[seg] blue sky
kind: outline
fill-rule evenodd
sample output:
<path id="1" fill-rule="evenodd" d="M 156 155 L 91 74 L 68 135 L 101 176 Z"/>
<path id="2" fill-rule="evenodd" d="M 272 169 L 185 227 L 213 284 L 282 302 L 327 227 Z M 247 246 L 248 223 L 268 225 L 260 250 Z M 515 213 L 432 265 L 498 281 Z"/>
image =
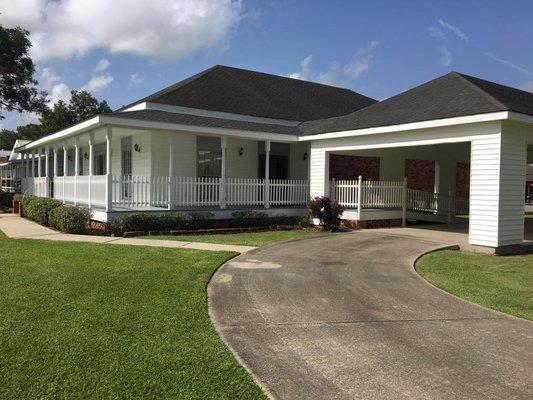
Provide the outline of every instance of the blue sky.
<path id="1" fill-rule="evenodd" d="M 453 70 L 533 91 L 533 2 L 516 0 L 504 3 L 497 1 L 293 1 L 225 0 L 116 0 L 112 2 L 101 0 L 86 1 L 82 0 L 21 0 L 0 4 L 0 22 L 6 26 L 21 25 L 32 31 L 35 45 L 33 51 L 38 67 L 36 76 L 42 87 L 52 93 L 51 101 L 67 97 L 69 89 L 87 88 L 116 108 L 216 64 L 222 64 L 296 77 L 346 87 L 377 99 L 383 99 Z M 1 123 L 6 129 L 32 121 L 35 117 L 11 114 Z"/>

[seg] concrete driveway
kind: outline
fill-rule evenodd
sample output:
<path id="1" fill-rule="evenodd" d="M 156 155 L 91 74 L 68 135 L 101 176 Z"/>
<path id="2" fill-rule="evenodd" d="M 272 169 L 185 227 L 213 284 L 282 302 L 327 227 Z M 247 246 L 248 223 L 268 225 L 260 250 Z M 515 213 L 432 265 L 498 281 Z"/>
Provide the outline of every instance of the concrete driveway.
<path id="1" fill-rule="evenodd" d="M 419 277 L 413 269 L 413 263 L 421 253 L 449 244 L 453 237 L 420 233 L 404 234 L 397 230 L 369 230 L 292 242 L 262 248 L 236 258 L 218 270 L 208 288 L 211 319 L 223 339 L 271 397 L 289 399 L 533 399 L 533 323 L 479 307 L 438 290 Z"/>

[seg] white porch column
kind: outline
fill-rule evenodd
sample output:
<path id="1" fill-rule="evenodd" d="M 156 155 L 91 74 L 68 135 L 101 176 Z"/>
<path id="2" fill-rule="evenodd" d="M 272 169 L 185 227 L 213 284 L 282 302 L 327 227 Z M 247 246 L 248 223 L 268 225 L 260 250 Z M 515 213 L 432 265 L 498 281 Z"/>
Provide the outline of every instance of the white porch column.
<path id="1" fill-rule="evenodd" d="M 438 199 L 440 192 L 440 162 L 436 160 L 434 162 L 434 180 L 435 210 L 435 214 L 438 214 L 440 210 L 439 209 L 439 203 Z"/>
<path id="2" fill-rule="evenodd" d="M 38 155 L 38 171 L 37 176 L 39 179 L 42 175 L 42 150 L 40 147 L 37 151 Z"/>
<path id="3" fill-rule="evenodd" d="M 504 129 L 498 133 L 491 134 L 472 140 L 471 145 L 470 217 L 469 222 L 469 242 L 474 245 L 497 247 L 521 243 L 524 237 L 524 193 L 525 171 L 527 149 L 525 135 L 516 128 L 511 128 L 506 125 L 502 124 Z"/>
<path id="4" fill-rule="evenodd" d="M 310 155 L 310 197 L 323 196 L 329 196 L 329 153 L 322 149 L 313 147 L 312 144 Z"/>
<path id="5" fill-rule="evenodd" d="M 88 143 L 89 150 L 88 157 L 89 155 L 88 166 L 88 207 L 91 208 L 92 204 L 92 197 L 91 192 L 92 186 L 93 164 L 93 155 L 94 137 L 94 133 L 90 133 Z"/>
<path id="6" fill-rule="evenodd" d="M 63 144 L 63 176 L 62 195 L 62 199 L 64 203 L 65 201 L 65 177 L 68 176 L 68 149 L 66 145 L 67 144 Z"/>
<path id="7" fill-rule="evenodd" d="M 77 205 L 77 178 L 79 175 L 79 139 L 77 136 L 75 139 L 75 143 L 74 147 L 75 151 L 74 162 L 74 205 Z"/>
<path id="8" fill-rule="evenodd" d="M 112 129 L 109 125 L 106 128 L 106 137 L 105 135 L 106 141 L 106 211 L 111 211 L 112 209 L 113 196 L 112 189 L 112 162 L 111 151 Z"/>
<path id="9" fill-rule="evenodd" d="M 56 146 L 54 146 L 53 149 L 53 187 L 52 194 L 54 198 L 57 198 L 57 194 L 55 191 L 55 186 L 56 188 L 55 182 L 57 181 L 58 177 L 58 150 Z"/>
<path id="10" fill-rule="evenodd" d="M 269 209 L 270 205 L 270 178 L 269 174 L 270 158 L 271 142 L 269 141 L 265 141 L 265 173 L 264 196 L 264 207 Z"/>
<path id="11" fill-rule="evenodd" d="M 36 154 L 35 150 L 32 150 L 31 155 L 32 155 L 31 169 L 31 175 L 30 175 L 33 179 L 35 176 L 35 160 Z"/>
<path id="12" fill-rule="evenodd" d="M 175 138 L 173 134 L 169 132 L 168 137 L 168 146 L 169 150 L 168 157 L 168 163 L 169 167 L 168 172 L 168 209 L 170 210 L 174 209 L 175 205 L 175 198 L 174 194 L 175 190 L 174 182 L 175 184 L 174 175 L 174 158 Z"/>
<path id="13" fill-rule="evenodd" d="M 30 172 L 29 174 L 30 166 L 30 158 L 28 153 L 23 153 L 25 160 L 25 177 L 28 178 L 30 177 Z"/>
<path id="14" fill-rule="evenodd" d="M 227 205 L 227 193 L 226 170 L 226 165 L 227 143 L 227 136 L 222 136 L 221 139 L 221 169 L 220 190 L 219 194 L 220 198 L 220 208 L 225 209 Z"/>
<path id="15" fill-rule="evenodd" d="M 45 195 L 46 197 L 50 197 L 50 188 L 49 181 L 50 183 L 49 170 L 49 146 L 46 146 L 45 149 Z"/>

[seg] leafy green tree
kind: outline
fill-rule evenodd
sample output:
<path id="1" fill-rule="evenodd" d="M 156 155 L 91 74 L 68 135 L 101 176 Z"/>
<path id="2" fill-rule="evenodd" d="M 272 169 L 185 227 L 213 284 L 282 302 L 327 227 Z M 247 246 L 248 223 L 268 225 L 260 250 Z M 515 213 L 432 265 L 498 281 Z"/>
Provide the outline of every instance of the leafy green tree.
<path id="1" fill-rule="evenodd" d="M 42 131 L 42 129 L 41 125 L 37 124 L 27 124 L 29 125 L 25 125 L 17 127 L 16 134 L 17 132 L 17 138 L 19 138 L 29 140 L 35 140 L 43 136 Z"/>
<path id="2" fill-rule="evenodd" d="M 6 28 L 0 25 L 0 110 L 24 112 L 35 112 L 40 114 L 45 106 L 45 99 L 46 93 L 37 89 L 37 82 L 33 77 L 35 69 L 33 62 L 28 53 L 31 43 L 28 38 L 29 32 L 19 27 L 13 28 Z M 0 112 L 0 119 L 4 118 Z"/>
<path id="3" fill-rule="evenodd" d="M 73 117 L 74 123 L 78 123 L 94 117 L 95 115 L 112 112 L 111 109 L 106 101 L 99 102 L 92 94 L 86 91 L 71 91 L 71 97 L 68 108 Z"/>
<path id="4" fill-rule="evenodd" d="M 41 137 L 61 130 L 74 124 L 75 122 L 73 113 L 69 109 L 69 107 L 64 101 L 60 100 L 50 108 L 47 107 L 43 112 L 40 119 L 41 133 Z"/>
<path id="5" fill-rule="evenodd" d="M 3 150 L 10 150 L 13 148 L 14 144 L 18 137 L 18 136 L 17 132 L 11 130 L 3 129 L 1 130 L 0 131 L 0 149 Z"/>

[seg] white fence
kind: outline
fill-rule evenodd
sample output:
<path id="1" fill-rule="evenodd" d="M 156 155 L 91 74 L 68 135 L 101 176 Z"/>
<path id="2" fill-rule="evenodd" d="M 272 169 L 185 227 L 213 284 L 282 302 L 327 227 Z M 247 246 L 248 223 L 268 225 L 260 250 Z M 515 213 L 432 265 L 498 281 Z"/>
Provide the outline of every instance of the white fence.
<path id="1" fill-rule="evenodd" d="M 337 201 L 344 207 L 362 209 L 366 208 L 387 209 L 399 209 L 425 213 L 431 213 L 441 215 L 445 215 L 468 214 L 468 199 L 456 198 L 450 194 L 446 195 L 431 192 L 409 189 L 407 189 L 406 181 L 366 181 L 360 180 L 332 180 L 330 183 L 330 196 Z"/>

